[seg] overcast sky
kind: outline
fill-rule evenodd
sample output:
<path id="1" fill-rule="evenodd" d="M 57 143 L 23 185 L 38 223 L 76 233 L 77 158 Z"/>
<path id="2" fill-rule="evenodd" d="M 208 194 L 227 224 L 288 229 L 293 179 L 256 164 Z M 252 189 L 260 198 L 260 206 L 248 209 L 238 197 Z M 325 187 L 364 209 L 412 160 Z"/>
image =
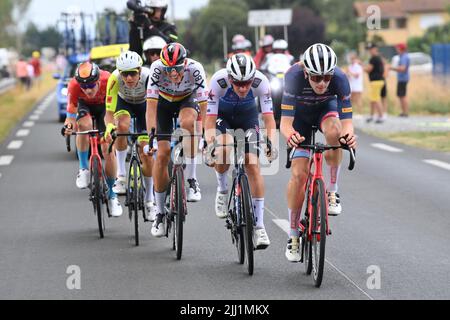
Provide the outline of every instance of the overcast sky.
<path id="1" fill-rule="evenodd" d="M 32 21 L 41 28 L 44 28 L 49 25 L 55 25 L 56 20 L 60 17 L 60 12 L 65 11 L 69 8 L 75 6 L 79 7 L 86 13 L 92 13 L 100 11 L 107 7 L 122 11 L 126 6 L 126 0 L 55 0 L 32 0 L 25 20 Z M 209 0 L 172 0 L 175 7 L 175 19 L 183 19 L 188 17 L 191 10 L 195 8 L 201 7 L 207 4 Z M 169 10 L 167 14 L 169 19 L 171 16 L 171 1 L 169 0 Z"/>

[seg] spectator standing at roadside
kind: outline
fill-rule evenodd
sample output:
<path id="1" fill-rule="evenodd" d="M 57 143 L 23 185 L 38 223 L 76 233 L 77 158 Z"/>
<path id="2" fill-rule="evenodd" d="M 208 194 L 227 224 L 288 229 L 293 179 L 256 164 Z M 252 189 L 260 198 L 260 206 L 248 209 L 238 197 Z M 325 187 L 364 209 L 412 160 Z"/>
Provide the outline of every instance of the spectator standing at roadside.
<path id="1" fill-rule="evenodd" d="M 34 74 L 33 78 L 36 82 L 36 83 L 40 84 L 41 76 L 41 66 L 40 55 L 39 51 L 35 51 L 32 53 L 32 57 L 30 60 L 29 64 L 31 64 L 33 68 L 33 74 Z"/>
<path id="2" fill-rule="evenodd" d="M 19 80 L 22 88 L 27 88 L 28 76 L 27 63 L 23 57 L 21 56 L 16 64 L 16 76 Z"/>
<path id="3" fill-rule="evenodd" d="M 375 113 L 377 112 L 378 118 L 375 123 L 383 123 L 383 116 L 381 102 L 381 93 L 384 83 L 384 67 L 383 62 L 380 55 L 379 56 L 378 47 L 374 43 L 370 43 L 367 47 L 371 56 L 368 64 L 363 68 L 368 73 L 369 77 L 370 85 L 369 89 L 370 109 L 370 115 L 365 122 L 370 122 L 374 120 Z"/>
<path id="4" fill-rule="evenodd" d="M 362 109 L 362 95 L 364 84 L 363 85 L 364 79 L 364 71 L 360 61 L 356 53 L 352 53 L 350 56 L 350 65 L 348 66 L 347 75 L 349 82 L 351 90 L 351 104 L 355 107 L 354 111 L 358 114 L 362 114 L 363 110 Z"/>
<path id="5" fill-rule="evenodd" d="M 410 60 L 409 56 L 407 52 L 407 47 L 405 43 L 401 43 L 396 46 L 396 49 L 399 55 L 399 62 L 397 67 L 391 67 L 391 71 L 392 70 L 397 72 L 397 95 L 400 101 L 402 111 L 399 117 L 408 117 L 409 109 L 409 104 L 407 98 L 407 85 L 410 78 L 409 71 Z"/>
<path id="6" fill-rule="evenodd" d="M 389 75 L 390 67 L 390 65 L 388 61 L 383 57 L 381 57 L 383 62 L 384 72 L 383 77 L 384 85 L 381 92 L 381 104 L 383 116 L 382 117 L 383 121 L 387 120 L 388 109 L 387 90 L 387 79 Z"/>
<path id="7" fill-rule="evenodd" d="M 33 66 L 29 63 L 27 63 L 27 72 L 28 76 L 27 79 L 27 90 L 30 90 L 34 82 L 35 74 L 34 75 L 34 70 Z"/>

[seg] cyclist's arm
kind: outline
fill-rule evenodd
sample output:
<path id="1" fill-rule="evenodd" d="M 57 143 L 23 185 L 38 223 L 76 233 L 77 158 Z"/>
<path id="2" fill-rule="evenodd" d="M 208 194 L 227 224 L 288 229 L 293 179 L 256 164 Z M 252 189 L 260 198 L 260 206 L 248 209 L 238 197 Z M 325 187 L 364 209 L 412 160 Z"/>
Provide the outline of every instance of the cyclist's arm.
<path id="1" fill-rule="evenodd" d="M 106 126 L 111 123 L 112 125 L 114 122 L 114 115 L 116 111 L 118 97 L 119 89 L 118 71 L 116 69 L 110 76 L 108 80 L 107 86 L 106 101 L 106 105 L 105 122 Z"/>
<path id="2" fill-rule="evenodd" d="M 281 115 L 280 130 L 284 137 L 288 140 L 295 131 L 293 127 L 293 122 L 294 120 L 297 101 L 296 102 L 297 91 L 300 90 L 298 82 L 298 78 L 302 76 L 302 74 L 296 75 L 295 72 L 295 68 L 291 67 L 285 75 L 285 85 L 282 99 L 281 110 Z"/>
<path id="3" fill-rule="evenodd" d="M 259 100 L 262 114 L 262 118 L 263 118 L 268 137 L 270 141 L 274 141 L 276 133 L 276 125 L 273 113 L 273 101 L 272 101 L 270 85 L 269 81 L 265 75 L 258 71 L 257 70 L 256 77 L 262 80 L 260 81 L 254 82 L 252 89 L 253 88 L 255 95 L 259 97 Z M 254 84 L 257 83 L 257 85 Z"/>
<path id="4" fill-rule="evenodd" d="M 211 143 L 216 134 L 216 122 L 218 117 L 220 96 L 221 98 L 226 91 L 227 83 L 225 78 L 223 72 L 219 71 L 212 76 L 210 83 L 210 88 L 208 96 L 207 105 L 206 119 L 205 124 L 205 138 L 207 143 Z"/>
<path id="5" fill-rule="evenodd" d="M 72 79 L 68 86 L 68 95 L 66 111 L 66 116 L 65 125 L 71 124 L 73 128 L 75 126 L 76 122 L 77 115 L 78 109 L 79 87 L 77 89 L 78 83 L 77 85 L 76 80 Z"/>
<path id="6" fill-rule="evenodd" d="M 156 129 L 157 125 L 157 111 L 158 99 L 160 98 L 159 93 L 159 84 L 161 80 L 162 74 L 162 70 L 158 66 L 160 63 L 160 61 L 157 61 L 151 64 L 149 79 L 147 86 L 147 99 L 146 120 L 147 132 L 150 133 L 153 128 Z"/>

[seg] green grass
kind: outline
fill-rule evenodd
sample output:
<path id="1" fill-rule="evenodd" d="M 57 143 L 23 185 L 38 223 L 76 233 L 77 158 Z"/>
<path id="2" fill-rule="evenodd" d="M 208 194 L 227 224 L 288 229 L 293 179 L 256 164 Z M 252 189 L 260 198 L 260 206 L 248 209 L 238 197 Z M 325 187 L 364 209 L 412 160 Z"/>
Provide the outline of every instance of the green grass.
<path id="1" fill-rule="evenodd" d="M 45 73 L 39 86 L 35 84 L 30 91 L 26 91 L 18 85 L 10 90 L 0 95 L 0 114 L 2 115 L 0 118 L 0 144 L 7 137 L 11 130 L 33 107 L 36 103 L 51 91 L 56 86 L 56 81 L 51 77 L 51 73 Z"/>

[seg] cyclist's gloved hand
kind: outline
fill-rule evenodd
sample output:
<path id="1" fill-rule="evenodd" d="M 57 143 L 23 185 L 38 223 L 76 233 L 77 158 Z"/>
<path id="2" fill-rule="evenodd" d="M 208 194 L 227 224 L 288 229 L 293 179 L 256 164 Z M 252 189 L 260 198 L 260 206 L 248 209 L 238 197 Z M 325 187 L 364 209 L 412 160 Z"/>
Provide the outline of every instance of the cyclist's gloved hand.
<path id="1" fill-rule="evenodd" d="M 356 141 L 357 137 L 355 135 L 348 133 L 339 138 L 339 143 L 340 141 L 341 145 L 346 145 L 351 148 L 354 149 L 356 148 Z"/>
<path id="2" fill-rule="evenodd" d="M 104 135 L 104 139 L 107 143 L 111 143 L 112 141 L 111 135 L 112 131 L 116 130 L 116 126 L 114 124 L 110 123 L 108 123 L 106 127 L 106 129 Z"/>
<path id="3" fill-rule="evenodd" d="M 300 135 L 301 134 L 296 131 L 294 131 L 290 136 L 288 139 L 287 143 L 291 148 L 298 147 L 298 145 L 304 141 L 305 139 L 304 137 Z"/>
<path id="4" fill-rule="evenodd" d="M 70 136 L 73 132 L 73 126 L 70 122 L 69 124 L 67 121 L 61 129 L 61 135 L 64 137 Z"/>
<path id="5" fill-rule="evenodd" d="M 265 149 L 266 156 L 269 162 L 272 162 L 278 158 L 278 152 L 277 148 L 272 145 L 271 146 L 270 150 L 267 146 Z"/>

